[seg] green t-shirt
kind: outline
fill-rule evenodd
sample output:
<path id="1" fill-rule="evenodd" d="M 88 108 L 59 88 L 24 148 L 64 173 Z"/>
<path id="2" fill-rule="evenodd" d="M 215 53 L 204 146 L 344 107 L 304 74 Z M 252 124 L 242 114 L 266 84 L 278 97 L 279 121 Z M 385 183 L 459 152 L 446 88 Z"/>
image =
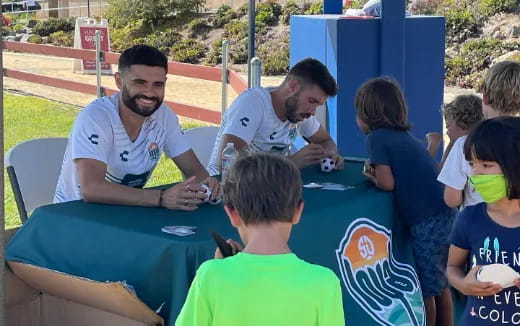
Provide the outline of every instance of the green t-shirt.
<path id="1" fill-rule="evenodd" d="M 204 326 L 208 325 L 221 326 L 286 326 L 290 325 L 307 326 L 341 326 L 345 325 L 340 282 L 335 274 L 327 268 L 305 262 L 293 254 L 267 255 L 256 255 L 245 253 L 238 253 L 237 255 L 223 259 L 216 259 L 205 262 L 200 267 L 189 291 L 187 299 L 176 322 L 176 326 Z"/>

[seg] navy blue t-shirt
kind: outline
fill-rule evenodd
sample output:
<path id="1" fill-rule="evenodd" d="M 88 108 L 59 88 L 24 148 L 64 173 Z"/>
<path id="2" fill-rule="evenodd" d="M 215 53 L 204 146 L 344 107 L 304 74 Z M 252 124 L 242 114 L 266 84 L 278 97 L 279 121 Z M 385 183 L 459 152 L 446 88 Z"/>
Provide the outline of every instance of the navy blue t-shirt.
<path id="1" fill-rule="evenodd" d="M 498 263 L 508 265 L 516 271 L 520 273 L 520 227 L 510 228 L 502 226 L 493 221 L 487 213 L 487 203 L 481 203 L 474 206 L 468 206 L 457 216 L 451 238 L 452 245 L 469 251 L 472 265 L 486 265 Z M 520 325 L 520 288 L 513 286 L 503 290 L 494 296 L 480 297 L 469 296 L 460 326 L 509 325 Z"/>
<path id="2" fill-rule="evenodd" d="M 450 210 L 443 200 L 443 185 L 437 181 L 438 167 L 426 149 L 425 145 L 408 132 L 391 129 L 382 128 L 372 131 L 367 137 L 368 155 L 372 164 L 386 165 L 390 166 L 394 179 L 394 199 L 398 216 L 404 218 L 408 225 L 412 225 L 422 222 L 431 217 L 439 215 Z"/>

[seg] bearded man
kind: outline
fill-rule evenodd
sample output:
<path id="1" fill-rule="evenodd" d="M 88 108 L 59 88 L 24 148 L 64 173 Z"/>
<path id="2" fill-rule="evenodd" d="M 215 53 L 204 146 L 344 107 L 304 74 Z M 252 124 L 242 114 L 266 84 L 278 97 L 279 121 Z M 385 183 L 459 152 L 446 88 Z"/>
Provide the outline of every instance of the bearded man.
<path id="1" fill-rule="evenodd" d="M 62 168 L 55 195 L 54 202 L 62 202 L 82 199 L 87 202 L 123 205 L 145 206 L 184 210 L 195 210 L 205 197 L 201 184 L 206 184 L 212 191 L 212 199 L 216 198 L 220 192 L 218 180 L 211 178 L 194 153 L 184 136 L 175 113 L 163 103 L 168 67 L 167 58 L 158 49 L 144 45 L 138 45 L 124 51 L 119 59 L 118 71 L 115 75 L 115 80 L 120 92 L 108 97 L 97 99 L 84 108 L 75 120 L 64 157 Z M 163 151 L 176 164 L 187 178 L 183 182 L 164 190 L 143 189 L 157 164 Z"/>
<path id="2" fill-rule="evenodd" d="M 307 58 L 293 66 L 280 86 L 273 88 L 256 87 L 243 92 L 232 104 L 226 112 L 215 142 L 211 158 L 207 168 L 211 176 L 220 174 L 221 164 L 220 160 L 221 154 L 227 143 L 234 143 L 235 148 L 240 151 L 259 152 L 272 152 L 286 156 L 300 168 L 319 163 L 324 158 L 329 157 L 336 162 L 335 169 L 340 170 L 344 167 L 343 158 L 338 154 L 336 144 L 314 116 L 318 107 L 324 105 L 327 98 L 337 95 L 337 84 L 325 65 L 315 59 Z M 293 154 L 290 148 L 298 135 L 302 135 L 309 144 Z"/>

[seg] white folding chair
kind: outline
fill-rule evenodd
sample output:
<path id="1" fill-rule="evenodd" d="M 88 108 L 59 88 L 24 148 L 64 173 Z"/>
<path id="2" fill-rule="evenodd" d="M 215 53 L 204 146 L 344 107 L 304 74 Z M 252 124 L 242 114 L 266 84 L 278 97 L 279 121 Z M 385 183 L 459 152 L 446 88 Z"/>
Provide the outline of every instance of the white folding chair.
<path id="1" fill-rule="evenodd" d="M 37 207 L 47 204 L 52 203 L 54 196 L 68 139 L 69 138 L 39 138 L 22 142 L 11 148 L 7 153 L 5 159 L 5 165 L 10 181 L 19 213 L 22 223 L 26 221 L 29 213 Z"/>
<path id="2" fill-rule="evenodd" d="M 214 144 L 217 134 L 219 130 L 219 127 L 209 127 L 200 127 L 189 129 L 184 132 L 191 146 L 197 157 L 203 166 L 206 167 L 209 162 L 213 149 Z"/>

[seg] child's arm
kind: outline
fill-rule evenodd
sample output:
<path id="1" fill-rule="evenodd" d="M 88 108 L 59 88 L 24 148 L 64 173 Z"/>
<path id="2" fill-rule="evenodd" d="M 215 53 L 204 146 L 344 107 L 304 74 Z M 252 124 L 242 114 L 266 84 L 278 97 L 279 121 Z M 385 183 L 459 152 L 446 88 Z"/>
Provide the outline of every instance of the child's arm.
<path id="1" fill-rule="evenodd" d="M 365 171 L 362 173 L 366 176 L 379 188 L 386 191 L 393 191 L 395 187 L 395 181 L 390 166 L 381 164 L 376 164 L 374 169 L 368 164 L 365 165 Z"/>
<path id="2" fill-rule="evenodd" d="M 464 275 L 464 267 L 467 262 L 469 251 L 453 245 L 450 245 L 446 274 L 449 281 L 455 288 L 465 295 L 476 296 L 488 296 L 493 295 L 502 290 L 500 285 L 489 282 L 481 282 L 476 279 L 476 274 L 480 268 L 478 265 L 470 270 L 467 275 Z"/>
<path id="3" fill-rule="evenodd" d="M 427 150 L 433 159 L 435 157 L 442 141 L 442 136 L 440 133 L 436 132 L 430 132 L 426 134 L 427 144 Z"/>
<path id="4" fill-rule="evenodd" d="M 445 185 L 444 194 L 444 200 L 447 206 L 450 207 L 458 207 L 462 204 L 463 200 L 463 190 L 458 190 L 447 185 Z"/>

